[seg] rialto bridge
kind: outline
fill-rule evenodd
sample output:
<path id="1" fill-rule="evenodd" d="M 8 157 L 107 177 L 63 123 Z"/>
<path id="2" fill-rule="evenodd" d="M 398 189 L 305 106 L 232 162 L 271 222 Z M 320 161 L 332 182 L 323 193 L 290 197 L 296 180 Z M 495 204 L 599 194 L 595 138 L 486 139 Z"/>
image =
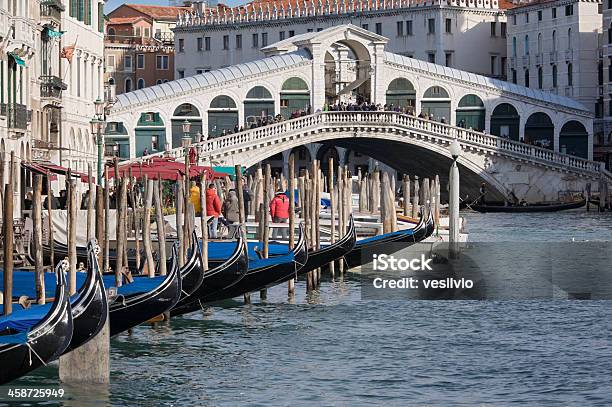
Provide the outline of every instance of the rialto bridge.
<path id="1" fill-rule="evenodd" d="M 582 191 L 589 182 L 595 191 L 600 180 L 612 181 L 611 175 L 597 162 L 592 162 L 592 114 L 576 101 L 555 94 L 433 64 L 384 51 L 386 38 L 354 26 L 346 25 L 296 36 L 263 49 L 269 56 L 261 60 L 232 66 L 120 95 L 110 110 L 106 135 L 106 148 L 129 160 L 138 159 L 144 154 L 182 154 L 181 144 L 186 136 L 196 145 L 205 159 L 225 165 L 241 164 L 248 167 L 279 153 L 286 160 L 291 149 L 314 143 L 330 144 L 366 154 L 403 172 L 422 176 L 447 173 L 450 162 L 447 146 L 456 137 L 465 151 L 461 158 L 462 188 L 474 195 L 481 180 L 485 180 L 502 196 L 514 191 L 517 196 L 529 200 L 556 199 L 562 191 Z M 329 104 L 354 98 L 414 113 L 346 111 L 327 111 Z M 250 124 L 265 116 L 271 118 L 280 114 L 285 121 L 249 129 Z M 291 113 L 310 110 L 312 114 L 292 119 Z M 190 123 L 188 134 L 183 133 L 184 122 Z M 430 119 L 415 117 L 421 112 Z"/>

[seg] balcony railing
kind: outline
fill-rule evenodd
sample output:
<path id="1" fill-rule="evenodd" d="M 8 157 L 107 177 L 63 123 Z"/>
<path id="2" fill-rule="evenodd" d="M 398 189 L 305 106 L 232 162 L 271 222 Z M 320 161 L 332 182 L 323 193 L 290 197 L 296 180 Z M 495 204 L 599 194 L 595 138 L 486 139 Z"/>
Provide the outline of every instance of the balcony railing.
<path id="1" fill-rule="evenodd" d="M 40 76 L 41 86 L 40 90 L 42 98 L 50 98 L 61 99 L 61 95 L 62 91 L 67 89 L 67 86 L 60 78 L 55 76 L 50 75 L 48 76 Z"/>
<path id="2" fill-rule="evenodd" d="M 153 35 L 155 39 L 164 43 L 168 43 L 173 44 L 174 42 L 174 33 L 172 32 L 157 32 Z"/>
<path id="3" fill-rule="evenodd" d="M 31 119 L 31 111 L 27 110 L 26 105 L 18 104 L 0 104 L 0 114 L 7 117 L 7 124 L 10 129 L 26 130 L 28 124 Z"/>
<path id="4" fill-rule="evenodd" d="M 59 0 L 45 0 L 41 2 L 41 7 L 40 11 L 41 17 L 52 18 L 59 22 L 61 21 L 61 12 L 65 10 L 63 3 Z"/>

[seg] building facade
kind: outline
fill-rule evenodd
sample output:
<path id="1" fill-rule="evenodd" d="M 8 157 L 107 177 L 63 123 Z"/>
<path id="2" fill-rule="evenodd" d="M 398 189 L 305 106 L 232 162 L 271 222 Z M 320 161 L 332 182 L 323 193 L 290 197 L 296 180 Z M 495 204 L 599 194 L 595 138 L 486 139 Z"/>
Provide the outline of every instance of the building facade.
<path id="1" fill-rule="evenodd" d="M 608 169 L 612 169 L 612 1 L 605 0 L 602 5 L 602 20 L 603 27 L 602 42 L 602 65 L 601 80 L 603 83 L 603 99 L 601 127 L 596 133 L 594 141 L 594 153 L 595 159 L 605 162 Z"/>
<path id="2" fill-rule="evenodd" d="M 233 8 L 219 5 L 211 9 L 200 2 L 195 2 L 189 12 L 182 12 L 174 29 L 176 54 L 175 70 L 177 78 L 185 77 L 215 69 L 259 59 L 264 56 L 262 48 L 291 37 L 344 24 L 352 24 L 388 38 L 387 50 L 406 56 L 475 73 L 501 78 L 506 77 L 506 19 L 504 11 L 512 3 L 495 0 L 472 0 L 416 1 L 411 0 L 347 1 L 321 1 L 307 2 L 297 1 L 259 1 Z"/>
<path id="3" fill-rule="evenodd" d="M 126 4 L 118 7 L 109 14 L 106 25 L 105 48 L 106 68 L 105 81 L 114 85 L 118 94 L 169 81 L 174 79 L 174 41 L 172 29 L 175 25 L 178 14 L 189 9 L 184 7 L 173 7 Z"/>

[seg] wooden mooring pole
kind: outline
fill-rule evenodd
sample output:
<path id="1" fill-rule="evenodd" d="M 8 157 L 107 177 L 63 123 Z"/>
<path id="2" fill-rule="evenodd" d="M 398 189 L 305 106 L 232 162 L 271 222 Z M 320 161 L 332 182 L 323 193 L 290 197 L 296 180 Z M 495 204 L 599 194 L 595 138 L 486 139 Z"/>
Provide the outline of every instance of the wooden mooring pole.
<path id="1" fill-rule="evenodd" d="M 167 275 L 166 255 L 166 251 L 165 228 L 163 210 L 163 190 L 162 181 L 160 176 L 154 186 L 155 205 L 156 217 L 156 223 L 158 239 L 158 251 L 160 270 L 160 275 Z"/>
<path id="2" fill-rule="evenodd" d="M 268 215 L 269 201 L 267 197 L 270 195 L 271 181 L 271 169 L 270 164 L 266 164 L 264 173 L 263 190 L 263 194 L 264 200 L 260 215 L 260 221 L 262 226 L 260 229 L 262 246 L 261 250 L 263 258 L 268 258 L 269 252 L 269 217 Z M 264 300 L 267 299 L 267 291 L 265 288 L 260 291 L 260 300 Z M 238 182 L 238 175 L 237 180 Z"/>
<path id="3" fill-rule="evenodd" d="M 295 167 L 295 157 L 293 153 L 291 153 L 288 160 L 289 194 L 289 235 L 288 233 L 289 241 L 289 248 L 292 249 L 295 245 L 295 192 L 296 188 Z M 295 278 L 293 278 L 288 281 L 288 296 L 292 298 L 295 294 Z"/>
<path id="4" fill-rule="evenodd" d="M 9 181 L 4 187 L 4 195 L 2 231 L 3 239 L 3 287 L 3 315 L 8 315 L 12 313 L 12 299 L 13 277 L 13 270 L 14 266 L 13 251 L 14 240 L 13 231 L 13 182 Z"/>
<path id="5" fill-rule="evenodd" d="M 46 301 L 43 257 L 42 248 L 42 232 L 42 175 L 37 174 L 34 178 L 32 206 L 33 234 L 33 247 L 35 264 L 36 284 L 37 304 L 45 304 Z"/>

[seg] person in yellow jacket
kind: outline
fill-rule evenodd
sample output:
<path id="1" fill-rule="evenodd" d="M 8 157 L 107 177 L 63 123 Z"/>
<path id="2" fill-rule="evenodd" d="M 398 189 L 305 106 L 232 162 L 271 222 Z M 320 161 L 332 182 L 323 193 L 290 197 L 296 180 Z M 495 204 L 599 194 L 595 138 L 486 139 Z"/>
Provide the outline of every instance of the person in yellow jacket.
<path id="1" fill-rule="evenodd" d="M 201 212 L 200 192 L 200 188 L 197 185 L 195 181 L 192 181 L 189 193 L 189 201 L 193 204 L 196 215 L 199 215 Z"/>

